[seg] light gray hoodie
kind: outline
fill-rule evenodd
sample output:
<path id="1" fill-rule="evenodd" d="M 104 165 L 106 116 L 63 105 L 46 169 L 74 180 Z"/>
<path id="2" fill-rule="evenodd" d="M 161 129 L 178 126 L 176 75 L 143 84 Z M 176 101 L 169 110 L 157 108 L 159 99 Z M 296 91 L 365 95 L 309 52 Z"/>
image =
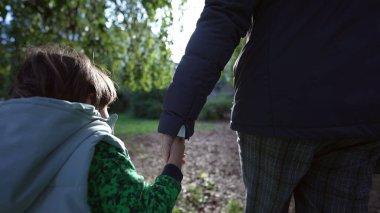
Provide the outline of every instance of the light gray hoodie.
<path id="1" fill-rule="evenodd" d="M 87 182 L 88 172 L 96 143 L 100 141 L 105 141 L 121 148 L 127 152 L 122 141 L 112 135 L 112 127 L 108 124 L 110 120 L 103 119 L 93 106 L 80 103 L 73 103 L 61 100 L 38 97 L 14 99 L 0 103 L 0 212 L 5 213 L 10 212 L 14 213 L 21 212 L 90 212 L 87 202 Z M 111 120 L 115 122 L 116 118 L 111 116 Z"/>

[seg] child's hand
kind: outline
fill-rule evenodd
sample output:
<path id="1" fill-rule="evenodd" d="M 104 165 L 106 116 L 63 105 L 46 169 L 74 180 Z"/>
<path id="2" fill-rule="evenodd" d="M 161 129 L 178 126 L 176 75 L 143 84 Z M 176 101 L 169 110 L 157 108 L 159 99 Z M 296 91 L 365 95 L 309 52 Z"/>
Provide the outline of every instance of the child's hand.
<path id="1" fill-rule="evenodd" d="M 184 162 L 185 140 L 184 138 L 176 137 L 175 137 L 170 149 L 170 153 L 168 163 L 176 165 L 180 170 L 181 168 L 184 163 Z"/>

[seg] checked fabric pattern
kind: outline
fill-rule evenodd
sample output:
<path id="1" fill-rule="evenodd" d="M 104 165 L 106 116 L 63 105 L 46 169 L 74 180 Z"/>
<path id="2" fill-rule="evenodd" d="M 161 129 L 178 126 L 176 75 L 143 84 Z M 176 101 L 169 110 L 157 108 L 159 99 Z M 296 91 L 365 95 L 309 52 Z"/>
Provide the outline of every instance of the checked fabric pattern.
<path id="1" fill-rule="evenodd" d="M 277 212 L 287 212 L 292 194 L 294 195 L 297 212 L 368 212 L 368 202 L 376 160 L 380 157 L 380 139 L 353 139 L 330 141 L 311 141 L 296 139 L 287 139 L 271 137 L 249 135 L 242 133 L 238 133 L 238 137 L 244 182 L 247 190 L 246 201 L 246 212 L 264 213 Z"/>

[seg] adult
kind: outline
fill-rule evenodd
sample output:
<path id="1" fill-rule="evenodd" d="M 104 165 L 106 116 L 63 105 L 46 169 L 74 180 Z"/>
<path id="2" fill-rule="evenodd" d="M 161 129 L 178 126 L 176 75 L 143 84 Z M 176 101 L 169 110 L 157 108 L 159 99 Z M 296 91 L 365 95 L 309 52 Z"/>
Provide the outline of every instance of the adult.
<path id="1" fill-rule="evenodd" d="M 219 77 L 222 70 L 242 37 L 247 36 L 248 40 L 236 64 L 235 71 L 235 93 L 232 111 L 231 128 L 237 131 L 241 157 L 243 176 L 246 189 L 246 212 L 287 212 L 291 195 L 294 194 L 297 212 L 367 212 L 371 179 L 376 162 L 380 155 L 380 0 L 337 0 L 323 1 L 301 0 L 286 1 L 280 0 L 206 0 L 203 11 L 166 95 L 164 103 L 164 110 L 160 119 L 159 132 L 163 134 L 162 140 L 163 150 L 168 150 L 172 140 L 178 133 L 182 125 L 185 127 L 185 137 L 190 138 L 193 133 L 194 123 L 197 117 Z"/>

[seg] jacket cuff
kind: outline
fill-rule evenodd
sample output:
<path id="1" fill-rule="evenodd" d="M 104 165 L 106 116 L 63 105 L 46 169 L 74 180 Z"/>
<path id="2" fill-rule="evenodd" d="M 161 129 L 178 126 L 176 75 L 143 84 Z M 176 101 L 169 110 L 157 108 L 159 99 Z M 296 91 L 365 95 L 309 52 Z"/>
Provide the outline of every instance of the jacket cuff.
<path id="1" fill-rule="evenodd" d="M 161 113 L 158 129 L 158 132 L 165 134 L 170 135 L 174 137 L 178 135 L 179 132 L 182 125 L 185 125 L 185 138 L 188 139 L 193 135 L 194 131 L 194 126 L 195 122 L 194 121 L 186 120 L 175 115 L 167 112 L 168 111 L 165 111 Z"/>
<path id="2" fill-rule="evenodd" d="M 180 183 L 181 183 L 182 179 L 183 179 L 183 175 L 181 171 L 178 167 L 173 164 L 167 164 L 164 168 L 163 173 L 162 171 L 161 175 L 165 175 L 169 176 L 173 178 Z"/>

